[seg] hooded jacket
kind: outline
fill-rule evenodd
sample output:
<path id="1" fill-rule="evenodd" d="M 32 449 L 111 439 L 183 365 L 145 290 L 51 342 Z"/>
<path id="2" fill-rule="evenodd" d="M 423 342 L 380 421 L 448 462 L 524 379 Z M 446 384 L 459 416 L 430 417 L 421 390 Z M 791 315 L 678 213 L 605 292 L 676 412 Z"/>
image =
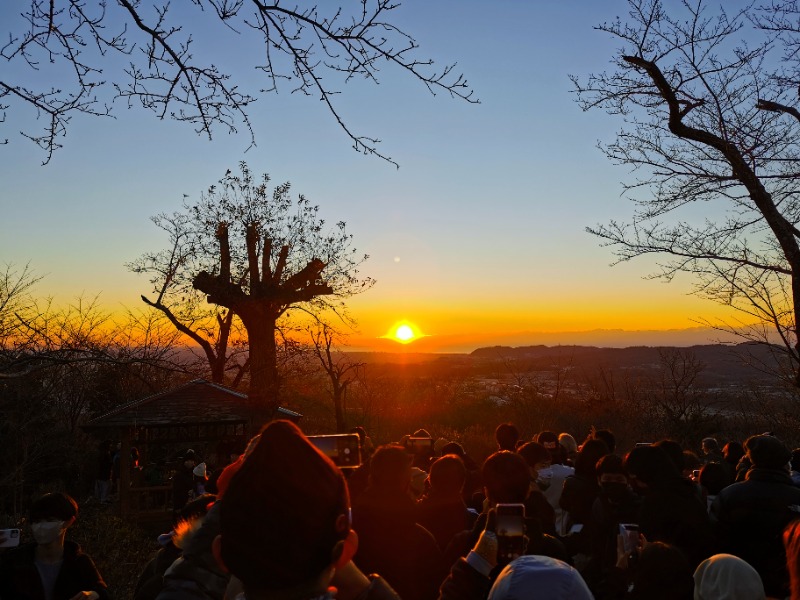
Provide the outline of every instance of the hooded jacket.
<path id="1" fill-rule="evenodd" d="M 38 545 L 34 542 L 6 551 L 0 558 L 0 597 L 4 600 L 44 600 L 45 596 L 41 579 L 35 563 L 35 552 Z M 68 600 L 81 591 L 96 591 L 101 600 L 107 600 L 109 597 L 106 584 L 91 558 L 82 552 L 79 545 L 71 541 L 64 541 L 63 561 L 57 577 L 54 592 L 54 600 Z"/>
<path id="2" fill-rule="evenodd" d="M 189 522 L 183 521 L 170 533 L 159 536 L 158 541 L 162 546 L 158 551 L 156 555 L 145 567 L 140 576 L 135 589 L 134 600 L 155 600 L 163 587 L 163 577 L 165 573 L 177 559 L 181 557 L 184 548 L 189 546 L 195 534 L 200 528 L 204 519 L 200 517 Z"/>
<path id="3" fill-rule="evenodd" d="M 184 546 L 182 555 L 164 572 L 163 587 L 157 596 L 158 600 L 186 600 L 190 599 L 207 600 L 215 600 L 223 597 L 231 575 L 222 570 L 212 552 L 212 542 L 220 530 L 219 519 L 220 502 L 216 502 L 210 509 L 198 528 Z"/>

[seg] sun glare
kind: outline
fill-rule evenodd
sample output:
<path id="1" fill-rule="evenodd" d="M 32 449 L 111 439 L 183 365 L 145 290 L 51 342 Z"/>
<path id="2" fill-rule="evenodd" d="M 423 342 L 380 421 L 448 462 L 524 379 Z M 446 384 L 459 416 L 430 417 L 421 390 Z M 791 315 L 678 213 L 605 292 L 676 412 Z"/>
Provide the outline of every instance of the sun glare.
<path id="1" fill-rule="evenodd" d="M 424 336 L 415 325 L 406 321 L 402 321 L 395 323 L 383 337 L 389 339 L 393 340 L 402 344 L 408 344 Z"/>
<path id="2" fill-rule="evenodd" d="M 413 331 L 410 326 L 404 324 L 397 328 L 395 333 L 395 337 L 402 342 L 407 342 L 412 340 L 415 336 Z"/>

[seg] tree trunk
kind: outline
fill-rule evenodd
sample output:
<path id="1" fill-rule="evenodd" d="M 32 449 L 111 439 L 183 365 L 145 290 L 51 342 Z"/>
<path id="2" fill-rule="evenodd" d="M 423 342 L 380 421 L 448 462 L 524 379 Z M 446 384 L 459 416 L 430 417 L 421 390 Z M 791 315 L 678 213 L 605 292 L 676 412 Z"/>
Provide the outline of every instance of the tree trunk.
<path id="1" fill-rule="evenodd" d="M 209 362 L 211 370 L 211 381 L 218 384 L 225 385 L 225 366 L 226 356 L 217 356 Z"/>
<path id="2" fill-rule="evenodd" d="M 339 386 L 335 386 L 333 390 L 333 399 L 335 412 L 336 426 L 337 433 L 346 433 L 346 427 L 345 416 L 343 406 L 343 391 Z"/>
<path id="3" fill-rule="evenodd" d="M 277 347 L 275 338 L 276 326 L 276 317 L 263 310 L 253 311 L 248 311 L 246 316 L 243 311 L 240 316 L 248 332 L 248 336 L 250 359 L 250 377 L 249 398 L 254 407 L 267 410 L 270 417 L 273 417 L 279 405 L 279 392 L 280 384 L 277 366 Z"/>

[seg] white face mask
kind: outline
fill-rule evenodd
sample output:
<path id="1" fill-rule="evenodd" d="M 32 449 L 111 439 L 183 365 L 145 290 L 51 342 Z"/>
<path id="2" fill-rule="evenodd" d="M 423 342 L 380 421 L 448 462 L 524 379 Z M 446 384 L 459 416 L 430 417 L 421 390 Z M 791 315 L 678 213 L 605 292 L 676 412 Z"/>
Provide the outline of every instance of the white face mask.
<path id="1" fill-rule="evenodd" d="M 34 523 L 31 525 L 34 537 L 37 543 L 41 545 L 46 545 L 58 539 L 64 527 L 64 521 L 46 521 Z"/>

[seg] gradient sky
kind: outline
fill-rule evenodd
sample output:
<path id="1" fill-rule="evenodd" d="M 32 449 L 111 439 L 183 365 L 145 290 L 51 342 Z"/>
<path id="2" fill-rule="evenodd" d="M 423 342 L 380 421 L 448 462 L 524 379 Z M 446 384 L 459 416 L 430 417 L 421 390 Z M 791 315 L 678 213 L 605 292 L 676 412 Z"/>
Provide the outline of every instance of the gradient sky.
<path id="1" fill-rule="evenodd" d="M 0 147 L 0 262 L 27 264 L 45 277 L 37 289 L 62 301 L 97 293 L 108 309 L 140 305 L 139 294 L 151 291 L 145 278 L 127 272 L 123 264 L 166 243 L 149 216 L 178 209 L 184 193 L 193 198 L 244 159 L 255 173 L 269 172 L 274 181 L 292 181 L 294 191 L 310 198 L 330 222 L 345 220 L 359 250 L 372 255 L 362 271 L 378 280 L 376 287 L 349 302 L 361 330 L 353 338 L 354 347 L 390 347 L 377 341 L 396 320 L 410 320 L 426 335 L 425 350 L 462 350 L 514 338 L 524 342 L 524 332 L 572 332 L 602 329 L 661 330 L 696 327 L 696 318 L 726 316 L 725 308 L 689 295 L 691 279 L 682 277 L 669 284 L 644 278 L 655 266 L 649 258 L 609 268 L 613 256 L 583 229 L 600 221 L 628 218 L 632 207 L 621 196 L 620 181 L 630 176 L 626 168 L 611 165 L 595 146 L 598 140 L 610 141 L 620 123 L 600 112 L 583 113 L 575 103 L 567 76 L 606 69 L 614 51 L 613 41 L 591 27 L 625 12 L 625 3 L 618 0 L 551 2 L 448 0 L 407 0 L 396 13 L 396 22 L 417 38 L 423 55 L 443 64 L 456 61 L 482 102 L 478 106 L 429 93 L 420 83 L 386 66 L 379 86 L 348 85 L 336 100 L 353 131 L 382 139 L 380 150 L 398 162 L 401 168 L 357 153 L 318 100 L 284 93 L 262 97 L 251 109 L 258 145 L 246 152 L 250 138 L 218 130 L 212 142 L 195 134 L 190 126 L 156 119 L 150 112 L 117 106 L 116 119 L 74 118 L 63 147 L 46 167 L 40 150 L 17 134 L 17 123 L 34 118 L 29 110 L 10 113 L 0 132 L 11 143 Z M 0 28 L 6 31 L 25 2 L 2 2 Z M 236 59 L 236 48 L 221 48 L 220 64 Z M 1 65 L 2 78 L 14 79 L 15 69 Z"/>

